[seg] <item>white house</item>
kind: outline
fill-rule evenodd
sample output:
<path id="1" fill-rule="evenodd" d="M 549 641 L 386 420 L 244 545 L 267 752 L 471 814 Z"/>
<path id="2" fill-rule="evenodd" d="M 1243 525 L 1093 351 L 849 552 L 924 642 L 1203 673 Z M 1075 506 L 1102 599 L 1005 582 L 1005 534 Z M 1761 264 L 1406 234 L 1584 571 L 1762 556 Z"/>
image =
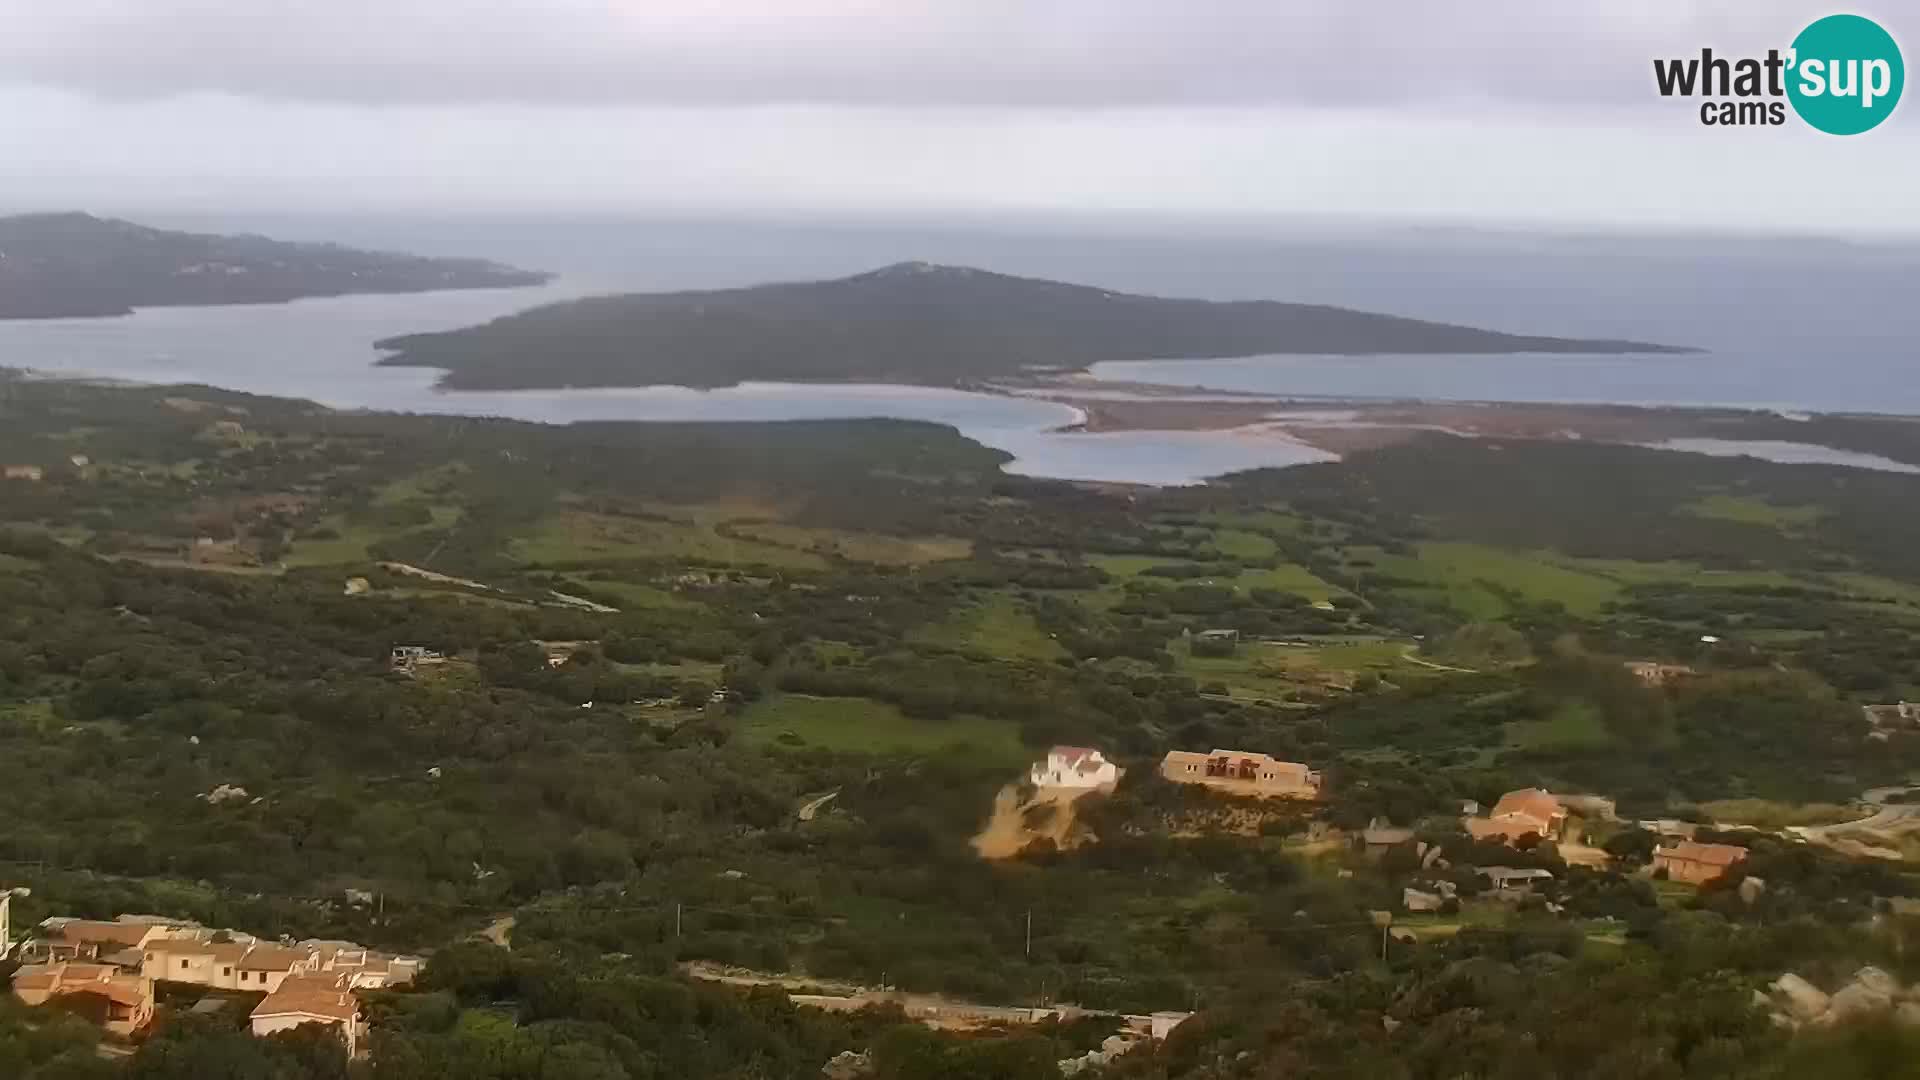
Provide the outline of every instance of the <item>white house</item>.
<path id="1" fill-rule="evenodd" d="M 1050 750 L 1046 759 L 1033 765 L 1028 779 L 1037 787 L 1096 788 L 1110 788 L 1116 784 L 1120 774 L 1117 766 L 1107 760 L 1099 750 L 1081 747 L 1055 746 Z"/>

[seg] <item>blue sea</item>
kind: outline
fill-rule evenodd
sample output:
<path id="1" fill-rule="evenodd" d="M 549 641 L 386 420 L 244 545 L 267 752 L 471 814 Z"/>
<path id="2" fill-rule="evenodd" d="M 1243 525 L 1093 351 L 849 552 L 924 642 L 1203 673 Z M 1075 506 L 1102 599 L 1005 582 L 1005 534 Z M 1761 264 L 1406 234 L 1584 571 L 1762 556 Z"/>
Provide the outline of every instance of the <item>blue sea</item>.
<path id="1" fill-rule="evenodd" d="M 1236 469 L 1322 460 L 1327 455 L 1280 438 L 1235 432 L 1063 432 L 1080 417 L 1058 403 L 918 387 L 758 384 L 705 392 L 676 387 L 496 393 L 440 392 L 430 370 L 373 367 L 375 339 L 473 324 L 556 299 L 618 291 L 710 287 L 847 274 L 904 259 L 924 259 L 1154 294 L 1327 303 L 1518 332 L 1630 338 L 1703 347 L 1705 354 L 1644 356 L 1311 356 L 1103 363 L 1093 373 L 1112 379 L 1284 396 L 1748 406 L 1789 411 L 1920 412 L 1920 250 L 1790 238 L 1571 236 L 1479 231 L 1272 225 L 1134 228 L 1114 223 L 955 222 L 902 224 L 418 221 L 378 219 L 149 219 L 155 223 L 438 254 L 474 254 L 561 274 L 543 288 L 304 300 L 285 305 L 147 309 L 123 318 L 0 322 L 0 366 L 147 382 L 194 382 L 345 407 L 503 416 L 529 420 L 749 420 L 886 416 L 942 422 L 1015 456 L 1008 470 L 1032 475 L 1156 484 L 1189 483 Z"/>

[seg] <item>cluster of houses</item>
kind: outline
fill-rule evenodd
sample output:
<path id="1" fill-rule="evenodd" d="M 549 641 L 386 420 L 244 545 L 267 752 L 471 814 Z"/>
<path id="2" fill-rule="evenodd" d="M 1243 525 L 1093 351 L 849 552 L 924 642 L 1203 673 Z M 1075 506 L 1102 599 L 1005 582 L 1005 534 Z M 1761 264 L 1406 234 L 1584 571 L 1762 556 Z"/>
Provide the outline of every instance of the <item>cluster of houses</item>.
<path id="1" fill-rule="evenodd" d="M 1239 796 L 1315 799 L 1321 795 L 1322 775 L 1305 764 L 1281 761 L 1262 753 L 1216 749 L 1208 753 L 1170 750 L 1160 763 L 1159 774 L 1170 782 L 1205 786 Z M 1049 789 L 1111 790 L 1124 772 L 1098 749 L 1073 746 L 1054 746 L 1043 760 L 1033 763 L 1027 780 L 1035 787 Z"/>
<path id="2" fill-rule="evenodd" d="M 1469 815 L 1462 821 L 1470 835 L 1477 839 L 1519 846 L 1527 835 L 1554 844 L 1563 839 L 1571 812 L 1612 819 L 1612 801 L 1593 795 L 1558 795 L 1537 787 L 1506 792 L 1485 817 Z M 1652 855 L 1652 870 L 1670 880 L 1698 885 L 1718 879 L 1747 858 L 1747 849 L 1738 846 L 1694 841 L 1694 827 L 1678 822 L 1645 821 L 1636 824 L 1660 837 Z"/>
<path id="3" fill-rule="evenodd" d="M 312 1023 L 334 1028 L 352 1056 L 359 1053 L 366 1031 L 357 993 L 411 982 L 423 964 L 418 957 L 381 953 L 350 942 L 311 939 L 294 943 L 266 941 L 245 933 L 156 916 L 123 915 L 111 921 L 56 917 L 47 919 L 18 945 L 20 965 L 12 979 L 13 996 L 28 1005 L 55 1003 L 92 1020 L 114 1035 L 133 1036 L 153 1019 L 156 983 L 171 983 L 262 996 L 249 1014 L 250 1031 L 260 1037 Z M 4 901 L 0 901 L 0 943 L 7 942 Z"/>
<path id="4" fill-rule="evenodd" d="M 1476 803 L 1463 806 L 1462 826 L 1475 840 L 1522 848 L 1541 842 L 1556 845 L 1567 860 L 1604 864 L 1605 853 L 1576 844 L 1561 847 L 1575 814 L 1588 820 L 1617 820 L 1613 800 L 1593 794 L 1559 794 L 1537 787 L 1508 791 L 1483 815 Z M 1160 763 L 1159 774 L 1170 782 L 1199 785 L 1241 796 L 1316 799 L 1322 794 L 1323 776 L 1302 763 L 1280 761 L 1261 753 L 1215 749 L 1207 753 L 1170 750 Z M 1681 823 L 1639 822 L 1660 838 L 1652 854 L 1652 872 L 1671 881 L 1700 885 L 1721 878 L 1746 859 L 1747 849 L 1733 845 L 1695 841 L 1692 827 Z M 1123 772 L 1098 749 L 1058 745 L 1029 769 L 1029 783 L 1043 789 L 1111 790 Z M 1481 867 L 1495 893 L 1520 895 L 1553 876 L 1548 870 Z M 1413 831 L 1376 818 L 1361 835 L 1367 853 L 1374 857 L 1415 840 Z M 1406 902 L 1412 910 L 1433 910 L 1448 897 L 1409 888 Z M 1422 844 L 1419 852 L 1423 869 L 1433 868 L 1441 853 Z"/>
<path id="5" fill-rule="evenodd" d="M 1556 794 L 1538 787 L 1506 792 L 1483 817 L 1476 803 L 1463 806 L 1462 825 L 1477 840 L 1520 848 L 1539 843 L 1561 844 L 1573 816 L 1615 820 L 1613 802 L 1600 796 Z M 1638 821 L 1635 825 L 1658 836 L 1649 870 L 1657 877 L 1698 886 L 1717 880 L 1741 864 L 1749 854 L 1742 846 L 1694 841 L 1696 826 L 1676 821 Z M 1438 846 L 1415 842 L 1413 831 L 1376 819 L 1361 835 L 1367 855 L 1375 859 L 1402 845 L 1413 844 L 1422 872 L 1449 868 Z M 1534 887 L 1554 879 L 1551 870 L 1489 865 L 1477 867 L 1475 872 L 1486 879 L 1490 899 L 1516 902 L 1532 894 Z M 1436 912 L 1456 897 L 1456 885 L 1438 876 L 1414 881 L 1403 889 L 1402 904 L 1409 912 Z M 1766 885 L 1751 876 L 1741 881 L 1741 896 L 1750 902 Z M 1591 854 L 1605 862 L 1604 853 L 1588 848 L 1559 848 L 1568 862 L 1576 862 L 1576 855 Z"/>

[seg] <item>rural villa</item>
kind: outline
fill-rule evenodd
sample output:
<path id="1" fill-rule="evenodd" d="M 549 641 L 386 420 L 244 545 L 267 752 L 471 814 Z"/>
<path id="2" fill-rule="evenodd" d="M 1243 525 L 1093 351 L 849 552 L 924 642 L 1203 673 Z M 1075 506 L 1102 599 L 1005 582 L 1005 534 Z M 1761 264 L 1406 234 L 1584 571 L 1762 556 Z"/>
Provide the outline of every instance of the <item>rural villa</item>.
<path id="1" fill-rule="evenodd" d="M 1693 668 L 1687 665 L 1673 664 L 1642 660 L 1626 662 L 1625 666 L 1629 672 L 1644 685 L 1651 687 L 1663 686 L 1674 680 L 1698 674 Z"/>
<path id="2" fill-rule="evenodd" d="M 1881 704 L 1862 706 L 1863 714 L 1872 728 L 1884 738 L 1887 731 L 1895 729 L 1920 727 L 1920 703 L 1907 702 L 1903 700 L 1892 704 Z"/>
<path id="3" fill-rule="evenodd" d="M 151 1021 L 156 983 L 205 987 L 211 991 L 264 994 L 250 1013 L 250 1029 L 258 1037 L 310 1023 L 333 1026 L 351 1054 L 358 1052 L 365 1031 L 356 992 L 411 982 L 422 966 L 418 958 L 376 952 L 346 941 L 310 940 L 289 944 L 263 941 L 243 932 L 210 929 L 190 922 L 147 916 L 122 916 L 114 922 L 50 917 L 19 948 L 22 965 L 13 977 L 13 994 L 25 1004 L 36 1005 L 58 998 L 116 1035 L 131 1036 Z"/>
<path id="4" fill-rule="evenodd" d="M 1558 798 L 1544 789 L 1528 788 L 1508 792 L 1500 798 L 1486 818 L 1467 817 L 1464 822 L 1467 832 L 1476 839 L 1512 844 L 1529 834 L 1548 841 L 1557 841 L 1561 838 L 1568 816 L 1567 810 Z"/>
<path id="5" fill-rule="evenodd" d="M 1319 797 L 1322 784 L 1321 774 L 1300 763 L 1279 761 L 1265 754 L 1216 749 L 1207 754 L 1175 750 L 1167 753 L 1160 767 L 1162 777 L 1175 783 L 1203 785 L 1232 794 L 1260 797 L 1314 799 Z"/>
<path id="6" fill-rule="evenodd" d="M 1698 885 L 1718 879 L 1747 857 L 1748 851 L 1744 848 L 1732 845 L 1682 840 L 1670 846 L 1657 846 L 1653 853 L 1653 867 L 1656 872 L 1665 871 L 1668 880 Z"/>
<path id="7" fill-rule="evenodd" d="M 1030 782 L 1036 787 L 1047 788 L 1111 789 L 1119 780 L 1120 770 L 1098 750 L 1084 747 L 1056 746 L 1050 750 L 1046 759 L 1033 765 L 1029 775 Z"/>

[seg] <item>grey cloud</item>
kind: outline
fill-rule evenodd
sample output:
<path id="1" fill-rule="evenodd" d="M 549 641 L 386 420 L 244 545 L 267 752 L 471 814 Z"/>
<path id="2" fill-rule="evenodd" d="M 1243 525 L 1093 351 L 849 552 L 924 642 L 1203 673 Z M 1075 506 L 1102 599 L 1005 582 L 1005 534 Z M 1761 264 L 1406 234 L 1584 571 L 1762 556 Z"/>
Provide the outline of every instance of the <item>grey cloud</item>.
<path id="1" fill-rule="evenodd" d="M 1830 10 L 1810 0 L 1487 0 L 878 0 L 244 0 L 0 0 L 0 81 L 131 100 L 210 92 L 265 100 L 376 104 L 924 105 L 1097 107 L 1498 102 L 1636 104 L 1645 102 L 1653 55 L 1681 55 L 1702 45 L 1755 51 L 1786 43 L 1802 24 Z"/>

